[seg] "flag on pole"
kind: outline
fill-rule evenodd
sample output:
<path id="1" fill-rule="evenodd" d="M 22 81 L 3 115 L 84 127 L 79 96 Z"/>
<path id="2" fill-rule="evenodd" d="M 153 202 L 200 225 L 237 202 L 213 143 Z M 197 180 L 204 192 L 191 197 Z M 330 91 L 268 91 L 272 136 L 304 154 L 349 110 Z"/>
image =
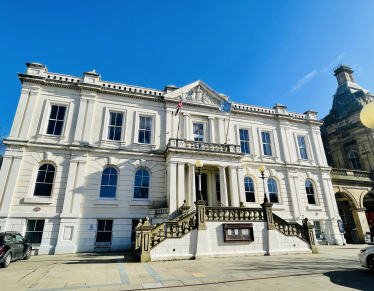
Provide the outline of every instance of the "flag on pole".
<path id="1" fill-rule="evenodd" d="M 177 109 L 175 115 L 176 117 L 178 115 L 181 110 L 182 105 L 182 101 L 181 99 L 177 107 Z"/>
<path id="2" fill-rule="evenodd" d="M 232 103 L 228 102 L 221 102 L 219 105 L 219 110 L 226 112 L 226 113 L 230 113 L 231 111 L 231 107 Z"/>

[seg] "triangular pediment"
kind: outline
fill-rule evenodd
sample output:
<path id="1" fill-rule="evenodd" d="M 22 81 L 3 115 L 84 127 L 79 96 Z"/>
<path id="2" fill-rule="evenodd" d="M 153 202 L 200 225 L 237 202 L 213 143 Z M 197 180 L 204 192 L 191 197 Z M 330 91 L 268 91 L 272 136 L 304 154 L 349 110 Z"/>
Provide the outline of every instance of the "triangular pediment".
<path id="1" fill-rule="evenodd" d="M 203 82 L 200 80 L 168 93 L 164 95 L 165 98 L 178 99 L 178 100 L 182 99 L 184 101 L 203 104 L 215 105 L 219 105 L 220 102 L 227 102 L 228 96 L 223 95 L 219 94 Z"/>

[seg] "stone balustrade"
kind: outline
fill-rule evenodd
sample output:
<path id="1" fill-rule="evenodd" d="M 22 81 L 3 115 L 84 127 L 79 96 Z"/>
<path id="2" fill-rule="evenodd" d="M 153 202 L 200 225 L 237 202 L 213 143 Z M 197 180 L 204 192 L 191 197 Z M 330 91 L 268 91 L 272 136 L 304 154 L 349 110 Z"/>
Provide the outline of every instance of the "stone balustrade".
<path id="1" fill-rule="evenodd" d="M 205 207 L 205 214 L 206 212 L 207 221 L 265 221 L 262 208 L 255 208 L 233 207 Z"/>
<path id="2" fill-rule="evenodd" d="M 308 243 L 310 243 L 308 237 L 308 232 L 305 228 L 305 227 L 295 222 L 288 222 L 284 220 L 275 214 L 273 212 L 273 218 L 276 231 L 277 230 L 287 236 L 296 236 L 302 240 Z"/>
<path id="3" fill-rule="evenodd" d="M 215 152 L 225 153 L 232 154 L 240 154 L 242 155 L 241 151 L 241 147 L 240 145 L 228 144 L 222 144 L 210 143 L 199 141 L 193 141 L 182 139 L 170 138 L 169 141 L 168 145 L 168 149 L 182 149 L 199 151 L 210 152 L 214 153 Z"/>
<path id="4" fill-rule="evenodd" d="M 357 170 L 349 169 L 345 169 L 333 168 L 330 173 L 330 175 L 339 176 L 350 176 L 359 178 L 363 178 L 370 179 L 374 180 L 373 174 L 372 172 Z"/>

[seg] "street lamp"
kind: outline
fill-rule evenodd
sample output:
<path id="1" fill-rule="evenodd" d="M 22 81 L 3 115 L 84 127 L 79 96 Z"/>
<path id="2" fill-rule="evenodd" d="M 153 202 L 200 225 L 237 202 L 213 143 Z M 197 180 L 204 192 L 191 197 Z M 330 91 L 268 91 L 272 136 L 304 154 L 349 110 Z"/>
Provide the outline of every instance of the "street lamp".
<path id="1" fill-rule="evenodd" d="M 266 190 L 264 180 L 265 178 L 264 173 L 266 170 L 267 169 L 263 166 L 261 164 L 258 168 L 259 172 L 261 173 L 261 177 L 259 177 L 263 180 L 264 194 L 264 201 L 265 203 L 268 202 L 268 199 L 266 195 Z"/>
<path id="2" fill-rule="evenodd" d="M 374 102 L 372 102 L 368 104 L 361 110 L 360 117 L 361 122 L 367 127 L 371 129 L 374 129 Z"/>
<path id="3" fill-rule="evenodd" d="M 200 200 L 203 200 L 203 198 L 201 190 L 201 169 L 203 166 L 203 162 L 199 160 L 196 161 L 196 166 L 198 170 L 199 184 L 199 194 Z"/>

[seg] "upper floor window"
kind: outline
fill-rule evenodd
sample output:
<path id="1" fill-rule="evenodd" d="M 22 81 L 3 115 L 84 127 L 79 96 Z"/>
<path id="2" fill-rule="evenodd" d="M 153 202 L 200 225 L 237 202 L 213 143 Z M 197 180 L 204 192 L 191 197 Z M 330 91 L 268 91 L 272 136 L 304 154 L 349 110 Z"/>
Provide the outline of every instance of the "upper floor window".
<path id="1" fill-rule="evenodd" d="M 119 141 L 121 140 L 121 135 L 123 120 L 123 113 L 110 112 L 109 122 L 108 129 L 108 140 Z"/>
<path id="2" fill-rule="evenodd" d="M 262 137 L 263 151 L 264 155 L 267 156 L 272 156 L 271 141 L 270 137 L 270 133 L 268 132 L 261 132 Z"/>
<path id="3" fill-rule="evenodd" d="M 51 196 L 53 185 L 54 178 L 55 174 L 55 169 L 54 165 L 50 164 L 44 164 L 42 165 L 41 165 L 38 171 L 36 181 L 34 192 L 34 196 Z"/>
<path id="4" fill-rule="evenodd" d="M 152 117 L 146 116 L 139 116 L 139 129 L 138 142 L 141 143 L 147 144 L 151 144 L 152 124 Z"/>
<path id="5" fill-rule="evenodd" d="M 276 181 L 272 178 L 269 178 L 267 183 L 268 185 L 268 190 L 269 194 L 270 202 L 275 203 L 279 203 L 278 194 L 277 185 Z"/>
<path id="6" fill-rule="evenodd" d="M 352 169 L 358 170 L 361 169 L 361 165 L 358 155 L 359 154 L 355 151 L 354 151 L 350 153 L 349 158 L 351 163 Z"/>
<path id="7" fill-rule="evenodd" d="M 135 173 L 134 192 L 134 198 L 139 199 L 148 199 L 149 195 L 150 181 L 150 175 L 148 171 L 144 169 L 140 169 Z"/>
<path id="8" fill-rule="evenodd" d="M 47 134 L 59 136 L 63 133 L 62 132 L 64 121 L 66 109 L 66 106 L 52 105 L 47 129 Z"/>
<path id="9" fill-rule="evenodd" d="M 242 153 L 250 154 L 249 139 L 249 133 L 247 129 L 239 129 L 240 139 L 241 149 Z"/>
<path id="10" fill-rule="evenodd" d="M 194 141 L 204 141 L 204 124 L 202 123 L 193 123 L 193 135 Z"/>
<path id="11" fill-rule="evenodd" d="M 246 177 L 244 178 L 245 192 L 246 198 L 246 202 L 255 202 L 255 195 L 254 184 L 252 178 L 248 177 Z"/>
<path id="12" fill-rule="evenodd" d="M 118 173 L 116 169 L 112 167 L 109 167 L 105 168 L 102 174 L 101 186 L 100 191 L 100 198 L 116 198 L 117 184 L 118 177 Z"/>
<path id="13" fill-rule="evenodd" d="M 301 159 L 308 159 L 306 147 L 305 138 L 301 136 L 299 136 L 297 137 L 299 150 Z"/>
<path id="14" fill-rule="evenodd" d="M 315 195 L 314 187 L 313 186 L 312 182 L 311 182 L 307 180 L 305 183 L 306 192 L 307 194 L 308 204 L 316 204 Z"/>

